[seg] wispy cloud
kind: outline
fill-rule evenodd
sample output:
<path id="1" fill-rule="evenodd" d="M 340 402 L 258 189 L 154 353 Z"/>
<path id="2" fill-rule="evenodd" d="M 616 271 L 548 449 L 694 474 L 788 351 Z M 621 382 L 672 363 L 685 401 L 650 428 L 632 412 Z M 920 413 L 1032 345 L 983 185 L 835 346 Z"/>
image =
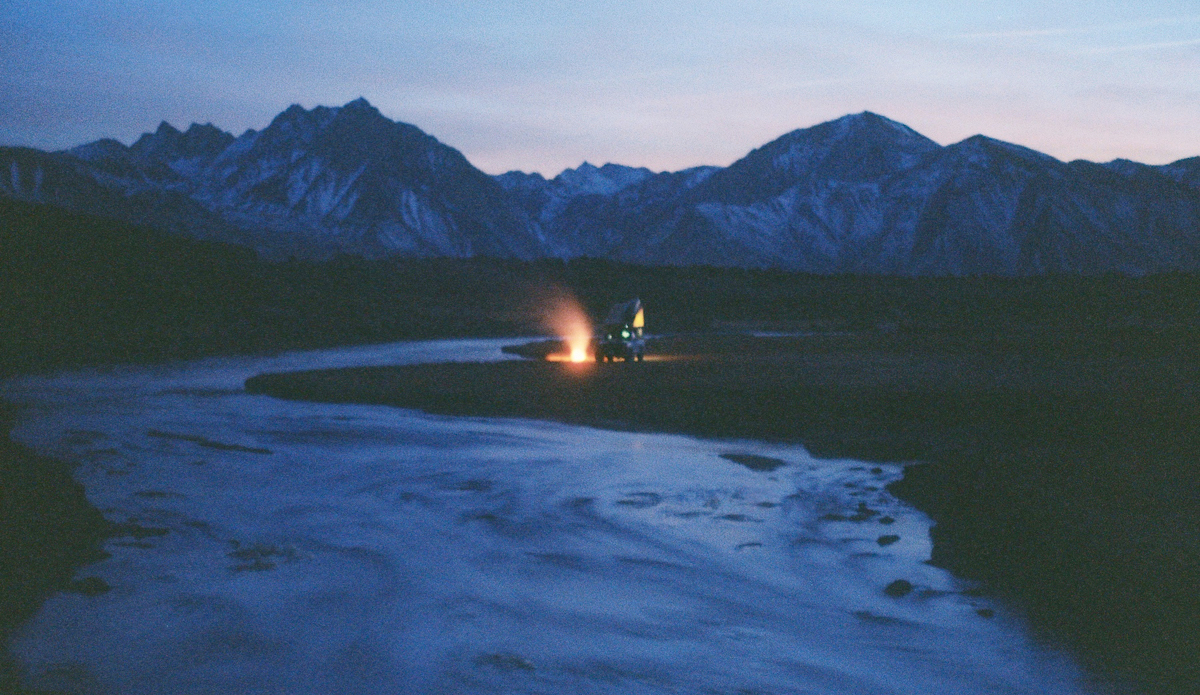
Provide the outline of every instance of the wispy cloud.
<path id="1" fill-rule="evenodd" d="M 1149 51 L 1178 48 L 1193 46 L 1200 46 L 1200 38 L 1187 40 L 1135 44 L 1118 46 L 1100 47 L 1080 52 L 1086 54 L 1101 54 L 1127 52 Z"/>
<path id="2" fill-rule="evenodd" d="M 1200 23 L 1200 15 L 1185 16 L 1075 27 L 1067 27 L 1013 30 L 986 32 L 974 32 L 954 34 L 952 38 L 974 39 L 993 38 L 1025 38 L 1098 34 Z"/>

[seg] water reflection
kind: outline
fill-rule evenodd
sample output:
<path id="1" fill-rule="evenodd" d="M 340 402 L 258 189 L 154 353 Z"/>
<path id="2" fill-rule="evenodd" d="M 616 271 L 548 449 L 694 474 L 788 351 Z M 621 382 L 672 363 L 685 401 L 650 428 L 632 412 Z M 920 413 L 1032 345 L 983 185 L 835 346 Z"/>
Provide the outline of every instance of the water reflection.
<path id="1" fill-rule="evenodd" d="M 78 465 L 77 477 L 111 522 L 164 531 L 110 540 L 111 558 L 80 573 L 102 578 L 113 590 L 98 596 L 56 595 L 12 642 L 32 687 L 70 692 L 206 692 L 602 692 L 1041 693 L 1080 692 L 1079 673 L 1066 658 L 1030 641 L 1019 621 L 985 600 L 963 594 L 963 584 L 930 564 L 929 520 L 883 490 L 901 472 L 898 466 L 814 459 L 798 447 L 600 430 L 529 421 L 441 417 L 382 407 L 285 402 L 241 392 L 240 382 L 256 372 L 445 360 L 503 359 L 500 341 L 445 341 L 64 374 L 8 382 L 3 395 L 31 406 L 15 438 Z M 884 589 L 901 579 L 913 590 L 893 598 Z"/>

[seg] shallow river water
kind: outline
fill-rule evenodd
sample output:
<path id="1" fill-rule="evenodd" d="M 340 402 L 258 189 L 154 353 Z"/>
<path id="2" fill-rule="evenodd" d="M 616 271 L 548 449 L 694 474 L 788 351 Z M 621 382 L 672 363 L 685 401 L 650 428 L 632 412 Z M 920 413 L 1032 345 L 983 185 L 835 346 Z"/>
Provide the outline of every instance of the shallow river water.
<path id="1" fill-rule="evenodd" d="M 902 474 L 901 466 L 814 459 L 797 446 L 610 431 L 525 420 L 445 417 L 386 407 L 289 402 L 243 393 L 242 382 L 254 373 L 337 366 L 503 359 L 500 340 L 413 343 L 25 377 L 0 384 L 0 396 L 26 407 L 13 439 L 72 464 L 91 501 L 114 523 L 128 524 L 128 535 L 107 541 L 110 558 L 82 569 L 76 578 L 99 577 L 112 588 L 98 596 L 58 593 L 10 641 L 29 687 L 75 693 L 871 693 L 1091 693 L 1089 684 L 1068 657 L 1032 639 L 1020 619 L 1003 607 L 963 593 L 968 586 L 930 564 L 929 519 L 882 489 Z M 771 471 L 741 465 L 722 454 L 767 456 L 785 463 Z M 911 583 L 911 592 L 884 591 L 898 579 Z"/>

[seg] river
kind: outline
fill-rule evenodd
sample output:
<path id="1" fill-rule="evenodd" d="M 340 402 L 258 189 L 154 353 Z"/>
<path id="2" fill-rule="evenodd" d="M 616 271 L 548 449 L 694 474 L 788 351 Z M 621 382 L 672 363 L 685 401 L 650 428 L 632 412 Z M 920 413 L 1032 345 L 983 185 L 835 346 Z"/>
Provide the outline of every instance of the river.
<path id="1" fill-rule="evenodd" d="M 603 430 L 536 421 L 437 416 L 387 407 L 287 402 L 243 392 L 244 379 L 261 372 L 348 366 L 505 359 L 498 339 L 394 344 L 251 358 L 226 358 L 17 378 L 0 384 L 0 396 L 24 407 L 13 440 L 72 465 L 91 502 L 128 533 L 105 543 L 109 558 L 81 569 L 76 578 L 98 577 L 111 588 L 100 595 L 55 594 L 9 643 L 30 688 L 77 693 L 868 693 L 1086 693 L 1096 688 L 1067 655 L 1032 638 L 1017 613 L 969 591 L 966 584 L 930 564 L 929 518 L 889 495 L 883 486 L 902 475 L 902 466 L 814 458 L 797 446 Z"/>

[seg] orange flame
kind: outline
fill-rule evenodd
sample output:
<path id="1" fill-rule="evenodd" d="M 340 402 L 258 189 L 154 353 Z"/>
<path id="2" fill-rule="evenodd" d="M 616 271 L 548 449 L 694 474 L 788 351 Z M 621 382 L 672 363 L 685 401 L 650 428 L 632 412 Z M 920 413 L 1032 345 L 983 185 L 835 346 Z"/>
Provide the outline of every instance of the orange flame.
<path id="1" fill-rule="evenodd" d="M 551 355 L 549 359 L 566 360 L 577 363 L 589 360 L 588 349 L 591 341 L 592 329 L 588 316 L 576 298 L 565 290 L 559 290 L 551 300 L 551 309 L 547 317 L 548 326 L 556 335 L 562 338 L 568 353 L 564 356 Z"/>

